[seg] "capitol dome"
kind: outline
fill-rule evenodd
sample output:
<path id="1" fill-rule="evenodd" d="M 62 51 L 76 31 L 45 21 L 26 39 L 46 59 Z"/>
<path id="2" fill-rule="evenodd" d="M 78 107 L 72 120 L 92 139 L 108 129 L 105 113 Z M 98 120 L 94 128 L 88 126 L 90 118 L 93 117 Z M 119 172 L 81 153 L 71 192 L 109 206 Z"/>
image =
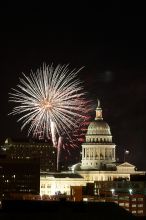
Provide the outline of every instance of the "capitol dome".
<path id="1" fill-rule="evenodd" d="M 86 135 L 86 142 L 99 142 L 97 143 L 101 142 L 101 143 L 105 142 L 107 143 L 112 142 L 112 137 L 109 125 L 103 120 L 102 113 L 102 109 L 100 105 L 100 101 L 98 99 L 98 105 L 96 109 L 96 116 L 94 120 L 89 124 Z"/>
<path id="2" fill-rule="evenodd" d="M 97 120 L 93 121 L 89 124 L 87 132 L 87 135 L 111 135 L 111 133 L 110 128 L 108 124 L 102 120 Z"/>

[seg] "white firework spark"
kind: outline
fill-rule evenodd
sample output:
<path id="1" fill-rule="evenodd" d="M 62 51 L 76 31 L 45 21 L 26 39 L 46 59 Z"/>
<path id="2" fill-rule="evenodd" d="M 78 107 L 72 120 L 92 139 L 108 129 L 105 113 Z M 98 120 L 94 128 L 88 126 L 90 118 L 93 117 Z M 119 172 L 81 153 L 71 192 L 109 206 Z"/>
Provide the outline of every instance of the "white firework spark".
<path id="1" fill-rule="evenodd" d="M 58 65 L 55 69 L 52 64 L 51 66 L 43 64 L 42 68 L 39 68 L 35 73 L 31 72 L 29 77 L 23 74 L 24 78 L 20 78 L 20 84 L 17 85 L 17 89 L 11 89 L 14 91 L 10 94 L 9 101 L 17 104 L 13 109 L 10 114 L 15 115 L 19 115 L 18 121 L 22 121 L 22 125 L 21 130 L 29 124 L 28 135 L 33 134 L 33 135 L 39 131 L 42 130 L 46 138 L 51 136 L 54 147 L 58 146 L 57 136 L 60 137 L 65 134 L 69 134 L 72 129 L 76 127 L 80 120 L 86 117 L 85 112 L 87 102 L 85 100 L 85 94 L 82 87 L 81 82 L 77 77 L 78 72 L 83 68 L 77 69 L 79 70 L 74 69 L 71 71 L 69 70 L 68 65 Z"/>

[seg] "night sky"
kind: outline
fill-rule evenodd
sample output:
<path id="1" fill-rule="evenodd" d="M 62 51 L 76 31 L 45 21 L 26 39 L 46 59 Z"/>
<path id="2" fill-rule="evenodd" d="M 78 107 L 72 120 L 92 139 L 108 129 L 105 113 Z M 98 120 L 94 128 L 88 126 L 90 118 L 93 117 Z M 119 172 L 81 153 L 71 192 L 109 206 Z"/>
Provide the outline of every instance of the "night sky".
<path id="1" fill-rule="evenodd" d="M 101 104 L 103 108 L 103 115 L 105 120 L 110 125 L 114 142 L 117 146 L 117 157 L 122 161 L 124 148 L 129 149 L 130 153 L 127 157 L 127 161 L 137 165 L 139 169 L 146 170 L 146 162 L 145 158 L 146 152 L 146 89 L 146 76 L 145 53 L 146 47 L 145 20 L 140 10 L 135 6 L 135 10 L 128 11 L 123 11 L 123 6 L 120 4 L 96 5 L 84 3 L 84 5 L 77 5 L 73 4 L 67 5 L 58 4 L 40 5 L 36 3 L 36 5 L 20 5 L 16 8 L 13 4 L 1 7 L 0 12 L 0 72 L 1 76 L 0 93 L 1 100 L 0 111 L 0 139 L 1 143 L 8 137 L 26 137 L 27 131 L 20 132 L 21 123 L 17 123 L 15 118 L 6 115 L 11 111 L 12 107 L 8 100 L 8 94 L 18 83 L 22 72 L 29 75 L 31 68 L 34 72 L 44 61 L 48 64 L 55 63 L 53 65 L 70 63 L 70 68 L 75 68 L 85 67 L 79 74 L 80 79 L 84 81 L 84 85 L 89 97 L 93 102 L 96 108 L 96 101 L 97 97 L 101 100 Z"/>

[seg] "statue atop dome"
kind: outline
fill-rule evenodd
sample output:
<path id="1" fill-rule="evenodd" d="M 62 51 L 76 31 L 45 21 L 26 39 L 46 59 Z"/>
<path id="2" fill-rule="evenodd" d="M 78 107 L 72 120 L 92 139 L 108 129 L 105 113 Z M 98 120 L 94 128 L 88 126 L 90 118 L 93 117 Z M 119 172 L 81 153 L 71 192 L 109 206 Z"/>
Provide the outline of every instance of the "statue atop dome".
<path id="1" fill-rule="evenodd" d="M 99 109 L 100 107 L 100 100 L 97 98 L 98 105 L 97 106 Z"/>
<path id="2" fill-rule="evenodd" d="M 102 115 L 102 109 L 100 105 L 100 101 L 101 100 L 97 99 L 98 105 L 97 103 L 96 114 L 95 120 L 103 120 Z"/>

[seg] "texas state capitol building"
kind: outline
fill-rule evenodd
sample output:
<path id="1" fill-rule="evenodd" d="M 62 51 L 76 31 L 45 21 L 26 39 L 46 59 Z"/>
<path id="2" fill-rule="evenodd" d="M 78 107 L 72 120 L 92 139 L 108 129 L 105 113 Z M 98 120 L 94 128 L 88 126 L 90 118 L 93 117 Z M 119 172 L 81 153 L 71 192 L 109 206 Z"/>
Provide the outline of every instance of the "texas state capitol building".
<path id="1" fill-rule="evenodd" d="M 82 145 L 82 161 L 72 166 L 70 171 L 59 173 L 41 173 L 40 178 L 40 195 L 54 195 L 58 192 L 65 193 L 70 196 L 70 186 L 84 186 L 88 183 L 91 183 L 95 181 L 112 181 L 119 178 L 125 178 L 126 180 L 130 180 L 130 174 L 141 174 L 145 173 L 141 171 L 136 171 L 135 166 L 129 163 L 125 162 L 116 166 L 116 155 L 115 151 L 116 145 L 112 141 L 112 136 L 109 125 L 103 120 L 102 109 L 100 105 L 100 101 L 98 99 L 98 106 L 97 104 L 95 119 L 89 124 L 85 138 L 85 142 Z"/>

